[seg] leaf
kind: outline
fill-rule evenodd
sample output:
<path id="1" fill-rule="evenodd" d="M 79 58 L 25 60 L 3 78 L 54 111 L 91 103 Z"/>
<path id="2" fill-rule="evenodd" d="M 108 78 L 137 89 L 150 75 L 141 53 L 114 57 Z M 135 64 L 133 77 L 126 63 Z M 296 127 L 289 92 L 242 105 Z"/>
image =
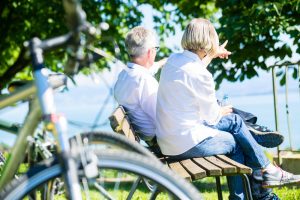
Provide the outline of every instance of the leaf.
<path id="1" fill-rule="evenodd" d="M 298 71 L 296 67 L 294 67 L 293 70 L 292 76 L 295 80 L 298 76 Z M 300 77 L 299 76 L 299 78 L 300 78 Z"/>
<path id="2" fill-rule="evenodd" d="M 285 85 L 286 81 L 285 75 L 283 75 L 280 80 L 280 85 L 282 85 L 280 86 Z"/>

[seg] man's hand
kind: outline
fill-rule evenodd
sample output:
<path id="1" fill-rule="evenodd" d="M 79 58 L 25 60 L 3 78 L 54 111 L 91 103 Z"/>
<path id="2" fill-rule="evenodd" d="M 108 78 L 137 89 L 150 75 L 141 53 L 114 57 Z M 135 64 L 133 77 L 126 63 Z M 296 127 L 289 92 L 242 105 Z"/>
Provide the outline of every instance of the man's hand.
<path id="1" fill-rule="evenodd" d="M 224 116 L 229 114 L 233 112 L 232 105 L 228 105 L 228 106 L 221 107 L 221 115 Z"/>

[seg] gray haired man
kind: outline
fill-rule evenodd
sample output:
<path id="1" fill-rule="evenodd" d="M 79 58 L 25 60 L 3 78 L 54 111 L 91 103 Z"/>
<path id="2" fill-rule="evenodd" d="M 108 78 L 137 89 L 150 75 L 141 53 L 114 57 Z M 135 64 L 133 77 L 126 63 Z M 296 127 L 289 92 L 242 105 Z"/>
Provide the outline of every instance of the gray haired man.
<path id="1" fill-rule="evenodd" d="M 147 140 L 151 140 L 155 135 L 156 104 L 157 93 L 158 89 L 158 82 L 153 76 L 158 70 L 165 63 L 166 59 L 164 59 L 158 62 L 155 62 L 156 55 L 159 48 L 156 34 L 152 31 L 139 26 L 132 29 L 127 35 L 125 41 L 126 48 L 130 58 L 130 62 L 127 63 L 127 68 L 120 73 L 114 89 L 115 98 L 119 104 L 123 106 L 128 114 L 134 127 L 138 132 L 142 133 L 143 139 Z"/>

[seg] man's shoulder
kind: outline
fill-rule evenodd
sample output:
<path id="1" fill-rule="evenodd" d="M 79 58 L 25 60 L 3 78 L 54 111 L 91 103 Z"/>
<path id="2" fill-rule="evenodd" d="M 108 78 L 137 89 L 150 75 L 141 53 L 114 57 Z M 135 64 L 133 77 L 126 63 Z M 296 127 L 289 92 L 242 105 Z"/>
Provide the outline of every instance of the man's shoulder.
<path id="1" fill-rule="evenodd" d="M 119 73 L 116 83 L 116 85 L 130 84 L 129 83 L 133 84 L 139 81 L 139 76 L 138 76 L 133 73 L 131 73 L 127 70 L 124 70 L 124 69 Z"/>
<path id="2" fill-rule="evenodd" d="M 141 73 L 139 71 L 129 70 L 125 70 L 121 71 L 115 84 L 115 87 L 122 86 L 120 87 L 124 87 L 125 84 L 128 87 L 133 88 L 137 88 L 142 86 L 143 84 L 141 83 L 147 83 L 151 85 L 156 84 L 157 82 L 157 81 L 151 74 Z"/>

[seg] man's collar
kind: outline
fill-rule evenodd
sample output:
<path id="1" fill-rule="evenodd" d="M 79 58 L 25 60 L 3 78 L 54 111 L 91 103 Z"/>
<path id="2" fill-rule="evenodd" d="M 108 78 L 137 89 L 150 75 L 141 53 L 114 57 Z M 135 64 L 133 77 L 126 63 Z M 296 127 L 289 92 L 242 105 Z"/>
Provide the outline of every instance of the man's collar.
<path id="1" fill-rule="evenodd" d="M 127 66 L 129 69 L 135 69 L 142 72 L 149 73 L 151 72 L 146 68 L 142 66 L 135 63 L 129 62 L 128 61 Z"/>

